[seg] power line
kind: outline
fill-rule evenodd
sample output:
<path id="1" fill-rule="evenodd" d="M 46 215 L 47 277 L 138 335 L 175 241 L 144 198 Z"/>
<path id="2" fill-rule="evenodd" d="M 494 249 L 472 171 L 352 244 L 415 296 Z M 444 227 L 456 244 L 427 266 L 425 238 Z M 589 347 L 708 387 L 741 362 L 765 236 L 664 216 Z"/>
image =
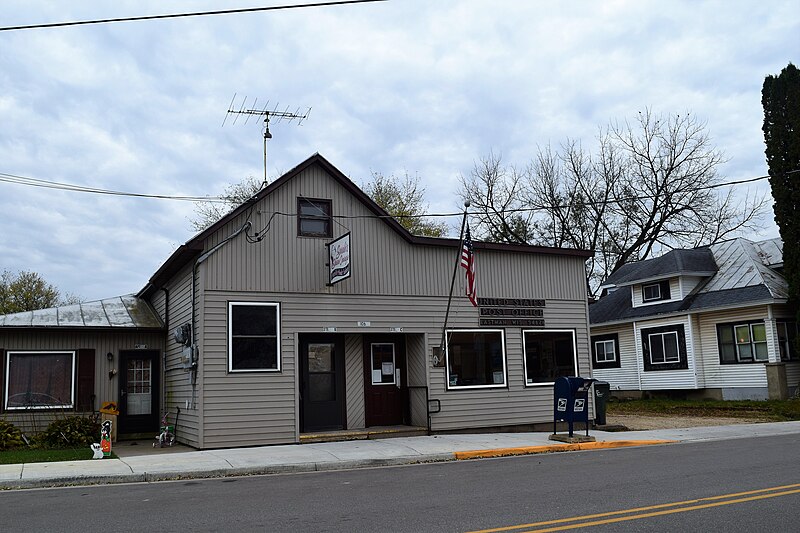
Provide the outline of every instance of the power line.
<path id="1" fill-rule="evenodd" d="M 219 10 L 214 11 L 192 12 L 158 15 L 127 17 L 100 19 L 62 22 L 25 25 L 0 27 L 0 31 L 8 31 L 53 28 L 84 25 L 89 25 L 111 23 L 180 18 L 260 12 L 305 8 L 333 6 L 379 2 L 383 2 L 388 0 L 336 0 L 336 1 L 286 5 Z"/>
<path id="2" fill-rule="evenodd" d="M 206 202 L 223 203 L 227 201 L 223 198 L 214 196 L 184 196 L 128 192 L 97 188 L 44 180 L 4 173 L 0 173 L 0 182 L 43 188 L 86 193 L 131 197 L 138 198 L 161 199 L 181 201 Z"/>
<path id="3" fill-rule="evenodd" d="M 199 202 L 224 203 L 230 203 L 230 200 L 219 196 L 190 196 L 140 193 L 113 190 L 90 187 L 33 178 L 0 172 L 0 182 L 43 188 L 77 192 L 151 199 Z M 385 218 L 423 218 L 450 217 L 463 215 L 463 211 L 448 213 L 435 213 L 412 215 L 333 215 L 333 218 L 346 219 Z M 770 178 L 769 174 L 752 178 L 731 181 L 696 187 L 691 190 L 707 190 L 750 183 Z M 619 203 L 637 200 L 647 200 L 654 199 L 655 195 L 641 195 L 616 199 L 598 200 L 584 200 L 583 205 L 595 205 Z M 569 204 L 499 210 L 495 213 L 512 213 L 541 211 L 546 208 L 556 209 L 569 207 Z M 276 212 L 275 214 L 286 216 L 297 216 L 297 213 L 290 213 Z M 789 174 L 800 173 L 800 169 L 784 173 Z M 479 213 L 469 213 L 474 215 Z"/>

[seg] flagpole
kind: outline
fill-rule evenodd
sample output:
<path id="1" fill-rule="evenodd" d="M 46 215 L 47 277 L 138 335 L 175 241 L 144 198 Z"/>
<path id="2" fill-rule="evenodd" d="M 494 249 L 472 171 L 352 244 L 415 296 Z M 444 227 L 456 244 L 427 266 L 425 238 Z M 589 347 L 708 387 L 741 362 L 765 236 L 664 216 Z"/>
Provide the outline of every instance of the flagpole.
<path id="1" fill-rule="evenodd" d="M 452 276 L 444 323 L 443 325 L 440 346 L 440 351 L 444 351 L 447 324 L 449 316 L 455 281 L 462 254 L 464 229 L 466 224 L 467 216 L 467 210 L 470 206 L 470 201 L 465 201 L 464 206 L 465 208 L 463 216 L 459 239 L 459 244 L 456 259 Z"/>

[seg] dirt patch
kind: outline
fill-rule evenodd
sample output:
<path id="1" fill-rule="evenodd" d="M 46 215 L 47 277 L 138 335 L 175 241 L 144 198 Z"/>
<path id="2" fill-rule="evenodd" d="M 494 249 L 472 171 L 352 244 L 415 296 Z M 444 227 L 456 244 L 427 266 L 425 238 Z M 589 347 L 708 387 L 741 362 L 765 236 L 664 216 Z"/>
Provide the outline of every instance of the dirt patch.
<path id="1" fill-rule="evenodd" d="M 608 425 L 621 425 L 626 427 L 630 430 L 673 429 L 693 427 L 715 426 L 726 425 L 768 422 L 769 420 L 757 418 L 725 417 L 668 416 L 648 415 L 634 415 L 610 414 L 606 416 Z"/>

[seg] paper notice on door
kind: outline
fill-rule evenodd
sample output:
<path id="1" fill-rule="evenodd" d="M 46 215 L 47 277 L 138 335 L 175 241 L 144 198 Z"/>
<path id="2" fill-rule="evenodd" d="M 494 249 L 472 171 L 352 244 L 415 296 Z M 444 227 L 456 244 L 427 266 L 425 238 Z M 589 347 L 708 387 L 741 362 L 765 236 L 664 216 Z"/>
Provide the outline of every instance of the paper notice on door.
<path id="1" fill-rule="evenodd" d="M 394 367 L 393 363 L 389 362 L 385 362 L 383 363 L 382 364 L 382 368 L 381 372 L 383 376 L 384 375 L 389 376 L 394 374 Z"/>
<path id="2" fill-rule="evenodd" d="M 372 373 L 372 380 L 373 384 L 377 383 L 381 383 L 382 381 L 381 371 L 379 370 L 373 370 Z"/>

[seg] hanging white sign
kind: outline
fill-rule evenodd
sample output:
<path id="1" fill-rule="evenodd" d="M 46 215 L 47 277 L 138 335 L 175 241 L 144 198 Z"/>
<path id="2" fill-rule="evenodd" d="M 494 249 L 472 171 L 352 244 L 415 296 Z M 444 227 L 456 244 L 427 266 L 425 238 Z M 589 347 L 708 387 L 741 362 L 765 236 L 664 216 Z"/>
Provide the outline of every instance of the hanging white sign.
<path id="1" fill-rule="evenodd" d="M 350 277 L 351 273 L 351 256 L 350 233 L 348 233 L 327 244 L 329 253 L 329 286 Z"/>

